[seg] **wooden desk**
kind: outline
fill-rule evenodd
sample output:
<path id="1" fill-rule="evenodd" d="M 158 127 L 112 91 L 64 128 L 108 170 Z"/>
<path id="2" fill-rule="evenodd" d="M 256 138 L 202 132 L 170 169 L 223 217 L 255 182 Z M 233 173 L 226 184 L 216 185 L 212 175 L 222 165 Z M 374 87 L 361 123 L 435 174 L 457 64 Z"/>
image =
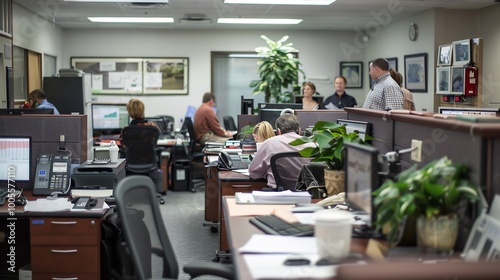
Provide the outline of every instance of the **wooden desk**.
<path id="1" fill-rule="evenodd" d="M 1 266 L 0 278 L 17 277 L 20 268 L 31 262 L 33 279 L 100 279 L 100 256 L 101 224 L 109 208 L 101 211 L 59 212 L 22 212 L 23 206 L 15 206 L 15 212 L 10 216 L 8 202 L 0 208 L 0 217 L 4 226 L 0 227 L 8 236 L 15 236 L 15 272 L 9 272 L 10 263 L 2 262 Z M 0 247 L 2 252 L 10 252 L 12 244 L 2 243 Z M 30 190 L 22 193 L 27 196 L 29 200 L 34 200 L 39 197 L 33 197 Z M 7 224 L 15 226 L 10 228 Z"/>
<path id="2" fill-rule="evenodd" d="M 249 269 L 244 260 L 242 255 L 237 253 L 237 249 L 241 247 L 250 239 L 253 234 L 262 234 L 263 232 L 249 222 L 250 216 L 230 216 L 228 210 L 228 201 L 232 204 L 231 200 L 235 201 L 233 196 L 224 196 L 222 200 L 222 206 L 226 223 L 225 229 L 227 232 L 229 246 L 232 253 L 232 260 L 235 267 L 236 278 L 241 280 L 252 279 Z M 358 253 L 364 253 L 366 249 L 369 239 L 357 238 L 352 238 L 351 248 L 351 252 Z M 259 207 L 258 205 L 254 205 L 255 207 Z M 220 229 L 223 231 L 224 227 Z"/>

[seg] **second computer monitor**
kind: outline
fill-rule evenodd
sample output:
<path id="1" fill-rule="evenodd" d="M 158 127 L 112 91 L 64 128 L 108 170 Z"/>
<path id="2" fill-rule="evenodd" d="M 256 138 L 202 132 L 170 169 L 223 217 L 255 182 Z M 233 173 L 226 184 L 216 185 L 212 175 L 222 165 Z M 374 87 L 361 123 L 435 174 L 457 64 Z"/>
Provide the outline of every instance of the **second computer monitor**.
<path id="1" fill-rule="evenodd" d="M 337 124 L 340 124 L 346 126 L 346 131 L 349 133 L 354 132 L 358 132 L 359 137 L 363 140 L 366 140 L 366 135 L 371 135 L 371 123 L 366 122 L 362 121 L 358 121 L 343 119 L 337 119 Z"/>
<path id="2" fill-rule="evenodd" d="M 104 135 L 119 134 L 121 133 L 121 129 L 129 124 L 130 120 L 126 106 L 126 104 L 96 103 L 91 104 L 92 112 L 92 123 L 94 134 L 94 136 Z"/>
<path id="3" fill-rule="evenodd" d="M 259 122 L 266 121 L 268 121 L 275 129 L 275 122 L 277 118 L 279 118 L 284 109 L 289 109 L 294 110 L 298 109 L 302 109 L 302 104 L 294 103 L 259 103 L 258 105 L 259 111 Z"/>

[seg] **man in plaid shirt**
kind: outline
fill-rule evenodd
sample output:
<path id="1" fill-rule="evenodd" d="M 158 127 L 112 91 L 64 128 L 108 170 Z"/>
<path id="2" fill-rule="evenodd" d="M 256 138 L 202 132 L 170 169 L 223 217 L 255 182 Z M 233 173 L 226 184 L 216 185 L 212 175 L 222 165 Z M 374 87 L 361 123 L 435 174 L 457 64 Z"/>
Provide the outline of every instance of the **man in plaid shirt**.
<path id="1" fill-rule="evenodd" d="M 389 62 L 383 58 L 378 58 L 370 63 L 370 69 L 369 74 L 375 83 L 366 98 L 363 108 L 386 111 L 396 109 L 404 109 L 403 104 L 404 98 L 403 93 L 400 87 L 391 77 L 389 71 Z"/>

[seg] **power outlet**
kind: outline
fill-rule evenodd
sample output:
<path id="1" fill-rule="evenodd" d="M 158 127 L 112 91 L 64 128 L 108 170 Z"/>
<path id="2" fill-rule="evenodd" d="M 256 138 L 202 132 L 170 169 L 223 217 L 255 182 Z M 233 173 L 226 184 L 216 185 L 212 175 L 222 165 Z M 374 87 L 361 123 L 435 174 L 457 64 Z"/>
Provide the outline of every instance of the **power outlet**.
<path id="1" fill-rule="evenodd" d="M 411 144 L 411 148 L 415 148 L 411 153 L 411 160 L 412 160 L 416 162 L 421 162 L 422 160 L 422 142 L 423 141 L 419 140 L 412 139 Z"/>

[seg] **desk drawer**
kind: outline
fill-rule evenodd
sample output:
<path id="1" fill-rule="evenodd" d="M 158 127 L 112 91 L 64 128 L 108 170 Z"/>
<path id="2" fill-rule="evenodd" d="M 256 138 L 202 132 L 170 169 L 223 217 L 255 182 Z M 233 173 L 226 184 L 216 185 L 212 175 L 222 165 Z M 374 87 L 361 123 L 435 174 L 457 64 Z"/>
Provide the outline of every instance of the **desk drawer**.
<path id="1" fill-rule="evenodd" d="M 267 186 L 267 182 L 223 182 L 222 184 L 221 193 L 222 191 L 222 196 L 229 196 L 233 195 L 237 192 L 251 192 L 254 190 L 263 190 L 261 189 Z"/>
<path id="2" fill-rule="evenodd" d="M 70 245 L 68 246 L 75 245 L 80 245 L 78 246 L 85 245 L 96 246 L 100 241 L 100 235 L 66 235 L 62 232 L 56 235 L 40 235 L 42 234 L 35 235 L 31 235 L 30 241 L 32 246 L 39 245 Z"/>
<path id="3" fill-rule="evenodd" d="M 70 273 L 66 274 L 33 274 L 33 279 L 38 280 L 98 280 L 100 275 L 96 274 L 80 274 L 76 273 L 68 274 Z"/>
<path id="4" fill-rule="evenodd" d="M 55 246 L 32 246 L 31 251 L 31 257 L 32 261 L 31 264 L 33 273 L 99 273 L 99 256 L 100 252 L 98 246 Z"/>
<path id="5" fill-rule="evenodd" d="M 82 218 L 30 218 L 30 231 L 32 236 L 35 235 L 100 235 L 100 229 L 101 231 L 100 223 L 100 219 Z"/>

